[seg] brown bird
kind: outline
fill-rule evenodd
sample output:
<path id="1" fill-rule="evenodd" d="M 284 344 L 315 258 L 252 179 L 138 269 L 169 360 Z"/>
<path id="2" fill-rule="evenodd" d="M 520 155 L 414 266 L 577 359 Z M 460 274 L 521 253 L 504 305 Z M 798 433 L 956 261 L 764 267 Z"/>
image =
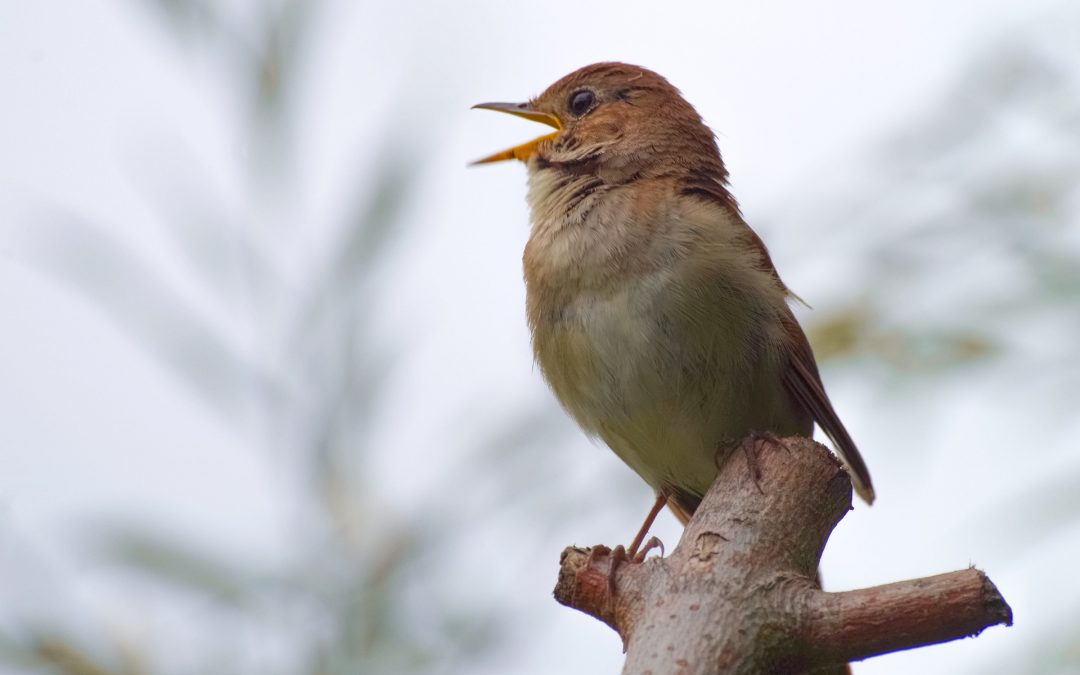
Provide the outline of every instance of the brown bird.
<path id="1" fill-rule="evenodd" d="M 618 63 L 597 63 L 572 72 L 526 103 L 483 103 L 474 107 L 508 113 L 553 126 L 557 131 L 475 163 L 518 159 L 527 165 L 531 231 L 523 256 L 528 318 L 536 361 L 559 401 L 587 433 L 599 437 L 655 490 L 659 499 L 628 552 L 632 558 L 656 515 L 666 503 L 685 525 L 731 453 L 765 436 L 812 435 L 815 422 L 827 434 L 849 470 L 856 492 L 869 504 L 875 499 L 867 467 L 825 393 L 811 348 L 787 303 L 794 296 L 782 282 L 761 239 L 745 221 L 728 187 L 728 175 L 713 134 L 692 106 L 662 76 L 641 67 Z"/>

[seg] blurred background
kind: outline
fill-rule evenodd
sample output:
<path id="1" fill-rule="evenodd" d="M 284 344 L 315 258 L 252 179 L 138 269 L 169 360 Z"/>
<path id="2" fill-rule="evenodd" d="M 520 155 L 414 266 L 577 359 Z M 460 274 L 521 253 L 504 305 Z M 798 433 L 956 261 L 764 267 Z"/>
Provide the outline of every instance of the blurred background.
<path id="1" fill-rule="evenodd" d="M 744 212 L 768 244 L 787 283 L 816 309 L 798 311 L 819 356 L 830 394 L 869 462 L 880 498 L 872 510 L 858 504 L 834 533 L 822 564 L 828 589 L 856 588 L 976 565 L 988 572 L 1015 610 L 1015 626 L 969 640 L 871 659 L 855 673 L 1080 673 L 1080 452 L 1080 357 L 1080 7 L 1069 0 L 782 3 L 471 3 L 254 0 L 41 1 L 0 7 L 0 672 L 84 675 L 618 672 L 622 657 L 617 635 L 589 617 L 558 606 L 550 596 L 563 546 L 627 542 L 653 500 L 648 489 L 608 451 L 589 442 L 563 415 L 531 362 L 519 258 L 528 230 L 521 165 L 464 168 L 467 161 L 536 136 L 535 124 L 468 108 L 477 101 L 526 99 L 572 69 L 603 59 L 641 63 L 669 77 L 716 130 Z M 680 528 L 664 514 L 656 531 L 672 547 Z"/>

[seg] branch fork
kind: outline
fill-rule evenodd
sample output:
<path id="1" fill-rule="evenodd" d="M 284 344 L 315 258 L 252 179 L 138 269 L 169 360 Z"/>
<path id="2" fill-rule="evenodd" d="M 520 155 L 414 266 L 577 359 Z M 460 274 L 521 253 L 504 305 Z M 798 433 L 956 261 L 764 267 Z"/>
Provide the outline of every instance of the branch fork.
<path id="1" fill-rule="evenodd" d="M 975 635 L 991 625 L 1012 623 L 1012 611 L 991 581 L 975 568 L 847 592 L 823 592 L 817 581 L 817 567 L 829 534 L 851 507 L 851 483 L 842 466 L 826 448 L 808 439 L 794 437 L 763 445 L 753 464 L 738 453 L 727 463 L 686 528 L 677 548 L 666 558 L 653 557 L 639 564 L 619 564 L 611 585 L 612 550 L 601 545 L 590 549 L 571 547 L 563 550 L 555 596 L 560 603 L 580 610 L 608 624 L 620 634 L 627 654 L 624 675 L 835 672 L 849 661 Z"/>

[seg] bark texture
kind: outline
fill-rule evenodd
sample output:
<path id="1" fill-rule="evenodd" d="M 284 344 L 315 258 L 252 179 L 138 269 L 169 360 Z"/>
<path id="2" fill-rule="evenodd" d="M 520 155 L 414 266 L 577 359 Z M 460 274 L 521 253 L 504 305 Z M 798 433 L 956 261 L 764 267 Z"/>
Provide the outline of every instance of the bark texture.
<path id="1" fill-rule="evenodd" d="M 666 558 L 653 557 L 640 564 L 623 563 L 616 568 L 613 598 L 610 591 L 611 550 L 604 546 L 564 549 L 555 596 L 559 602 L 603 620 L 620 634 L 627 654 L 624 675 L 835 672 L 838 665 L 879 654 L 971 636 L 994 624 L 1011 624 L 1011 610 L 989 579 L 975 568 L 849 592 L 822 592 L 816 580 L 818 563 L 830 532 L 851 507 L 851 483 L 841 465 L 826 448 L 808 439 L 793 437 L 780 442 L 761 442 L 756 454 L 735 453 L 690 521 L 676 549 Z"/>

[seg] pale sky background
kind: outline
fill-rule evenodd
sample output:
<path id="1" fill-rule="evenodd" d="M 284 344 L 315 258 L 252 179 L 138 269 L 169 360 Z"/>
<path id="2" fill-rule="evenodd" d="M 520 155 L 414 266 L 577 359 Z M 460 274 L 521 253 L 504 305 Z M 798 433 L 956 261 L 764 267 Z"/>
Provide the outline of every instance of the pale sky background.
<path id="1" fill-rule="evenodd" d="M 379 299 L 368 318 L 378 346 L 396 349 L 402 358 L 381 399 L 370 469 L 383 530 L 451 502 L 489 499 L 449 476 L 469 453 L 474 429 L 495 426 L 522 406 L 541 409 L 574 451 L 551 455 L 523 448 L 529 491 L 559 495 L 568 516 L 540 527 L 499 515 L 500 503 L 452 533 L 440 587 L 448 598 L 466 597 L 472 584 L 483 585 L 482 605 L 505 613 L 501 648 L 464 670 L 477 673 L 616 673 L 623 658 L 612 630 L 549 599 L 563 545 L 626 541 L 651 503 L 649 492 L 607 450 L 590 444 L 564 420 L 531 361 L 519 263 L 527 229 L 523 167 L 509 164 L 466 170 L 465 162 L 531 138 L 541 130 L 528 122 L 468 108 L 479 101 L 526 99 L 574 68 L 602 59 L 640 63 L 670 78 L 716 132 L 742 209 L 766 240 L 787 283 L 821 313 L 854 297 L 867 263 L 858 256 L 885 232 L 800 232 L 800 220 L 814 214 L 881 207 L 866 167 L 897 132 L 931 112 L 969 70 L 980 48 L 1004 35 L 1045 32 L 1065 67 L 1080 72 L 1078 15 L 1060 0 L 777 3 L 500 2 L 363 4 L 331 1 L 316 14 L 318 45 L 306 54 L 294 125 L 304 131 L 290 158 L 292 177 L 266 200 L 252 200 L 247 167 L 255 155 L 235 77 L 219 68 L 212 46 L 178 46 L 141 2 L 0 3 L 0 411 L 0 629 L 13 630 L 31 620 L 61 623 L 89 639 L 101 631 L 147 642 L 161 673 L 183 672 L 191 653 L 213 643 L 211 609 L 173 597 L 88 555 L 94 524 L 134 520 L 263 569 L 291 557 L 297 510 L 293 459 L 266 450 L 275 426 L 252 404 L 224 415 L 210 407 L 93 300 L 38 262 L 35 243 L 57 218 L 74 218 L 106 231 L 163 280 L 194 314 L 218 327 L 239 352 L 265 358 L 267 333 L 334 240 L 333 222 L 379 170 L 378 152 L 389 145 L 410 149 L 419 179 L 404 225 L 378 269 Z M 1015 610 L 1016 625 L 969 640 L 869 660 L 855 667 L 857 674 L 1024 672 L 1024 657 L 1050 629 L 1079 620 L 1073 563 L 1080 555 L 1080 528 L 1073 522 L 1051 543 L 1025 553 L 993 535 L 992 506 L 1077 466 L 1075 405 L 1053 417 L 1030 413 L 1028 391 L 991 367 L 897 394 L 870 364 L 846 364 L 823 373 L 833 400 L 868 459 L 880 500 L 871 510 L 858 504 L 829 541 L 823 567 L 827 588 L 856 588 L 977 565 L 991 576 Z M 263 251 L 285 283 L 256 310 L 235 312 L 239 286 L 207 286 L 191 274 L 170 218 L 210 194 L 238 232 L 265 229 Z M 908 309 L 947 312 L 980 271 L 957 264 L 945 286 L 921 290 Z M 253 628 L 235 638 L 252 672 L 289 661 L 289 650 Z M 1024 332 L 1017 344 L 1058 344 L 1064 339 L 1051 319 Z M 202 252 L 229 280 L 233 251 Z M 666 515 L 657 532 L 673 548 L 678 526 Z M 1023 455 L 1033 436 L 1049 449 L 1035 463 Z M 254 16 L 255 2 L 222 2 L 239 16 Z M 1049 364 L 1030 357 L 1031 368 L 1076 370 L 1076 362 Z M 1061 672 L 1080 672 L 1079 654 Z M 1055 424 L 1048 438 L 1031 424 Z M 618 499 L 598 498 L 609 482 Z"/>

